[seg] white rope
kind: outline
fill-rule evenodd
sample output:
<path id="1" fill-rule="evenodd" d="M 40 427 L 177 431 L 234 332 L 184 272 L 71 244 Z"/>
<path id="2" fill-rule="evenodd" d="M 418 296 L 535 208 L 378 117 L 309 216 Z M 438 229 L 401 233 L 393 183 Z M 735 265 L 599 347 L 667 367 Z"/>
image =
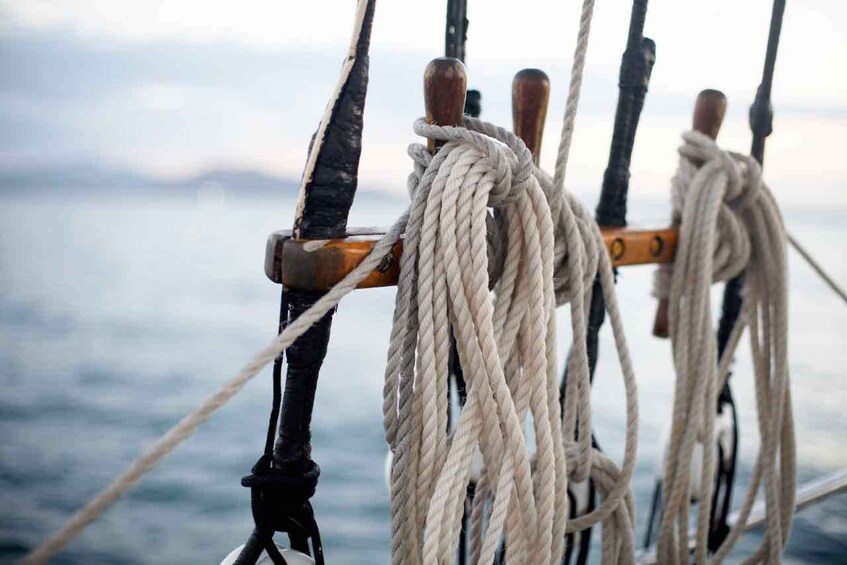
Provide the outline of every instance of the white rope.
<path id="1" fill-rule="evenodd" d="M 841 298 L 843 302 L 847 303 L 847 291 L 836 282 L 833 277 L 826 272 L 820 262 L 814 258 L 808 250 L 803 246 L 799 242 L 791 233 L 787 233 L 788 242 L 834 293 Z"/>
<path id="2" fill-rule="evenodd" d="M 586 209 L 565 192 L 565 179 L 583 78 L 595 0 L 583 0 L 562 129 L 553 178 L 544 183 L 556 227 L 555 273 L 557 304 L 571 301 L 572 329 L 576 346 L 571 349 L 566 383 L 563 437 L 568 445 L 569 478 L 578 484 L 591 478 L 603 503 L 597 509 L 585 516 L 577 516 L 568 522 L 567 530 L 575 533 L 603 521 L 602 561 L 606 563 L 633 562 L 633 540 L 631 534 L 635 520 L 634 503 L 629 484 L 634 468 L 637 445 L 637 397 L 633 372 L 625 341 L 614 288 L 614 275 L 603 247 L 598 228 Z M 591 302 L 591 289 L 594 278 L 599 278 L 623 373 L 626 388 L 627 416 L 625 447 L 622 469 L 618 470 L 600 451 L 594 449 L 591 442 L 592 432 L 590 409 L 590 376 L 585 343 L 587 309 Z M 576 213 L 580 239 L 587 251 L 581 256 L 589 262 L 583 266 L 582 292 L 574 292 L 574 277 L 578 277 L 578 254 L 567 245 L 575 239 L 571 210 Z M 560 205 L 562 195 L 566 195 L 571 206 Z"/>
<path id="3" fill-rule="evenodd" d="M 568 94 L 566 102 L 562 129 L 554 172 L 554 185 L 563 191 L 569 154 L 575 127 L 575 121 L 583 78 L 583 74 L 588 47 L 591 22 L 593 14 L 595 0 L 583 0 L 579 27 L 572 66 Z"/>
<path id="4" fill-rule="evenodd" d="M 467 124 L 511 143 L 509 149 L 491 137 L 463 128 L 441 128 L 417 122 L 416 133 L 450 141 L 432 160 L 420 146 L 411 150 L 417 168 L 410 181 L 414 194 L 404 245 L 394 327 L 386 374 L 386 430 L 395 457 L 392 470 L 393 550 L 394 563 L 445 562 L 455 553 L 473 449 L 478 442 L 496 490 L 494 519 L 488 529 L 483 559 L 492 562 L 505 518 L 514 511 L 519 517 L 507 534 L 527 552 L 532 562 L 543 563 L 562 553 L 564 538 L 565 473 L 555 372 L 555 330 L 552 279 L 553 231 L 545 196 L 533 175 L 529 151 L 512 135 L 477 121 Z M 446 436 L 448 320 L 454 329 L 469 396 L 449 443 Z M 496 206 L 508 238 L 504 268 L 493 305 L 489 298 L 486 226 L 487 206 Z M 533 473 L 521 422 L 529 412 L 535 425 L 538 465 Z M 512 150 L 519 148 L 523 152 L 518 159 Z"/>
<path id="5" fill-rule="evenodd" d="M 779 562 L 791 526 L 795 487 L 795 450 L 787 358 L 787 290 L 786 235 L 781 215 L 772 195 L 761 179 L 761 168 L 753 158 L 722 151 L 709 137 L 695 131 L 684 134 L 681 163 L 672 185 L 673 220 L 679 227 L 679 241 L 674 263 L 660 267 L 656 279 L 656 294 L 670 297 L 670 325 L 676 380 L 670 442 L 663 480 L 664 488 L 662 517 L 658 541 L 659 563 L 689 563 L 689 508 L 692 494 L 690 460 L 696 444 L 705 443 L 696 526 L 696 562 L 707 563 L 708 536 L 715 467 L 714 433 L 716 405 L 744 326 L 749 325 L 761 443 L 751 482 L 735 526 L 711 560 L 720 563 L 740 536 L 760 486 L 764 489 L 767 511 L 766 530 L 763 544 L 746 562 Z M 718 365 L 715 361 L 718 348 L 711 318 L 710 284 L 736 276 L 744 269 L 746 276 L 744 309 Z"/>
<path id="6" fill-rule="evenodd" d="M 603 562 L 633 562 L 634 505 L 629 487 L 635 461 L 637 430 L 637 403 L 635 382 L 617 307 L 612 270 L 597 227 L 584 207 L 564 191 L 564 179 L 575 123 L 594 2 L 584 0 L 554 179 L 536 169 L 529 196 L 534 203 L 540 185 L 546 195 L 554 227 L 553 264 L 542 269 L 542 293 L 520 253 L 534 253 L 532 243 L 524 248 L 517 218 L 523 217 L 523 231 L 541 227 L 544 258 L 549 261 L 548 218 L 511 202 L 496 214 L 494 241 L 507 250 L 505 258 L 493 254 L 503 271 L 498 279 L 493 310 L 488 306 L 487 254 L 481 246 L 480 231 L 486 208 L 486 177 L 443 173 L 441 167 L 494 160 L 502 165 L 502 151 L 491 148 L 479 155 L 483 140 L 453 129 L 418 126 L 419 133 L 449 141 L 467 143 L 466 149 L 449 143 L 432 162 L 420 148 L 410 151 L 418 166 L 409 183 L 415 195 L 405 247 L 385 387 L 386 436 L 394 454 L 392 473 L 393 563 L 448 562 L 455 553 L 469 472 L 478 442 L 485 464 L 471 511 L 470 547 L 472 563 L 492 563 L 504 529 L 509 563 L 560 562 L 565 528 L 575 532 L 603 522 Z M 586 316 L 593 280 L 599 275 L 618 349 L 626 387 L 627 427 L 624 461 L 620 470 L 591 446 L 590 386 L 586 345 Z M 553 430 L 561 428 L 553 416 L 559 411 L 555 386 L 555 327 L 548 326 L 547 341 L 518 339 L 554 320 L 547 310 L 540 316 L 522 304 L 550 307 L 546 276 L 552 267 L 556 305 L 570 301 L 574 344 L 569 362 L 563 437 L 572 481 L 594 479 L 603 502 L 595 511 L 564 524 L 567 509 L 558 445 L 553 446 L 553 491 L 542 488 L 549 483 L 549 456 L 542 400 L 545 392 Z M 466 381 L 472 386 L 458 425 L 448 438 L 446 431 L 447 319 L 457 326 L 457 340 Z M 453 242 L 459 227 L 434 225 L 432 217 L 454 213 L 456 192 L 465 197 L 459 212 L 478 219 L 469 237 L 476 245 L 476 263 L 443 241 Z M 531 161 L 525 147 L 512 134 L 469 120 L 465 125 L 491 134 L 516 153 L 504 162 L 521 164 L 522 175 Z M 520 427 L 531 410 L 538 449 L 528 470 L 524 461 L 526 447 L 521 428 L 514 425 L 516 410 Z M 455 270 L 456 256 L 468 261 L 476 277 L 462 288 L 455 283 L 455 275 L 431 260 L 435 253 Z M 547 375 L 528 371 L 544 343 Z M 465 366 L 484 355 L 484 370 Z M 534 480 L 536 499 L 526 485 L 528 473 Z M 544 512 L 553 503 L 553 523 Z"/>
<path id="7" fill-rule="evenodd" d="M 24 563 L 42 563 L 70 542 L 251 380 L 378 266 L 404 232 L 406 249 L 412 249 L 417 226 L 424 220 L 424 208 L 414 206 L 426 197 L 439 173 L 438 188 L 455 199 L 437 219 L 469 228 L 470 240 L 453 240 L 457 259 L 472 260 L 467 273 L 440 257 L 432 262 L 432 272 L 452 275 L 440 283 L 434 275 L 433 286 L 451 288 L 459 302 L 462 288 L 468 289 L 462 316 L 456 316 L 458 304 L 450 304 L 451 322 L 468 336 L 474 320 L 488 321 L 486 339 L 459 342 L 463 365 L 470 378 L 472 396 L 447 453 L 436 432 L 431 439 L 442 451 L 424 452 L 425 459 L 461 467 L 476 434 L 481 434 L 487 463 L 498 462 L 488 472 L 499 499 L 488 520 L 485 555 L 491 555 L 507 516 L 520 515 L 521 522 L 512 521 L 506 532 L 512 547 L 554 562 L 563 550 L 566 509 L 564 463 L 559 418 L 558 392 L 555 381 L 555 329 L 550 305 L 574 297 L 571 306 L 575 341 L 569 369 L 574 376 L 569 387 L 573 416 L 565 417 L 566 426 L 589 420 L 587 396 L 578 387 L 587 381 L 587 356 L 585 352 L 585 309 L 594 275 L 581 272 L 587 266 L 599 271 L 622 366 L 627 394 L 627 441 L 621 470 L 594 452 L 565 441 L 574 469 L 589 468 L 590 476 L 597 481 L 604 500 L 593 513 L 567 523 L 571 532 L 604 522 L 604 551 L 627 556 L 632 554 L 631 502 L 629 483 L 634 465 L 637 412 L 635 382 L 614 294 L 612 269 L 598 230 L 585 208 L 569 195 L 561 203 L 562 215 L 571 218 L 571 225 L 558 231 L 567 235 L 565 266 L 553 264 L 550 215 L 545 196 L 554 191 L 551 179 L 532 167 L 528 149 L 510 133 L 482 122 L 470 122 L 482 134 L 459 128 L 436 128 L 417 123 L 416 130 L 436 138 L 453 140 L 422 170 L 426 157 L 422 147 L 412 151 L 421 178 L 410 213 L 406 211 L 356 268 L 291 324 L 235 376 L 159 439 L 149 449 L 25 559 Z M 427 536 L 411 535 L 404 543 L 426 547 L 430 555 L 443 555 L 460 517 L 459 497 L 451 498 L 460 483 L 463 501 L 465 479 L 455 479 L 456 473 L 436 475 L 431 472 L 415 480 L 410 500 L 426 501 L 413 495 L 431 488 L 439 500 L 454 501 L 450 507 L 414 507 L 414 520 L 431 511 L 445 520 L 445 527 Z M 510 206 L 499 219 L 503 226 L 522 233 L 524 249 L 508 246 L 499 288 L 509 288 L 491 309 L 487 296 L 487 257 L 484 216 L 478 214 L 490 198 Z M 397 417 L 388 409 L 386 423 L 390 445 L 404 449 L 405 438 L 422 433 L 406 415 L 411 408 L 412 379 L 396 379 L 403 383 L 385 398 L 400 398 Z M 532 472 L 519 416 L 530 412 L 534 417 L 537 451 Z M 478 401 L 480 411 L 493 409 L 500 421 L 509 426 L 503 439 L 497 440 L 497 428 L 481 430 L 474 411 Z M 415 355 L 403 357 L 400 365 L 390 356 L 387 374 L 413 375 Z M 543 285 L 541 302 L 532 299 L 525 288 L 515 283 L 520 272 Z M 438 375 L 446 375 L 444 335 L 434 342 Z M 403 308 L 408 293 L 399 293 L 395 321 L 419 314 L 416 306 Z M 568 268 L 576 270 L 554 295 L 552 277 Z M 519 354 L 507 356 L 510 364 L 499 372 L 495 361 L 500 352 L 510 352 L 517 343 Z M 401 344 L 414 350 L 415 338 L 392 339 L 392 352 Z M 447 311 L 439 301 L 426 311 L 436 320 Z M 395 474 L 405 477 L 403 456 L 395 453 Z M 500 312 L 532 312 L 526 319 L 502 318 Z M 457 189 L 466 183 L 456 174 L 475 179 L 473 192 Z M 459 139 L 472 144 L 474 151 L 452 151 Z M 409 284 L 403 278 L 415 277 L 415 269 L 401 269 L 401 288 Z M 522 253 L 536 253 L 532 264 L 512 259 Z M 446 411 L 436 410 L 438 426 L 446 431 Z M 543 380 L 543 386 L 529 387 L 527 373 Z M 444 386 L 437 383 L 436 404 L 446 397 Z M 499 158 L 496 168 L 485 170 L 491 155 Z M 403 541 L 395 536 L 395 552 Z M 497 339 L 490 341 L 496 323 Z M 392 390 L 390 377 L 385 388 Z"/>
<path id="8" fill-rule="evenodd" d="M 471 553 L 474 563 L 491 563 L 502 540 L 506 540 L 508 563 L 554 563 L 562 559 L 565 529 L 575 532 L 603 521 L 604 562 L 632 562 L 634 509 L 629 484 L 634 466 L 637 429 L 637 403 L 635 383 L 615 298 L 611 265 L 597 227 L 586 209 L 569 195 L 553 200 L 551 195 L 560 193 L 550 177 L 533 167 L 530 152 L 512 133 L 477 120 L 466 119 L 465 128 L 440 127 L 417 122 L 414 130 L 419 134 L 448 143 L 432 158 L 417 144 L 409 149 L 417 167 L 409 179 L 413 199 L 405 237 L 391 343 L 387 360 L 384 409 L 386 436 L 393 453 L 391 479 L 393 563 L 448 562 L 455 556 L 470 470 L 477 445 L 485 465 L 471 514 Z M 627 441 L 621 469 L 592 449 L 585 317 L 593 280 L 599 275 L 617 342 L 627 395 Z M 556 374 L 555 305 L 571 302 L 573 338 L 564 426 L 561 419 Z M 454 326 L 469 398 L 452 433 L 447 433 L 448 326 Z M 566 469 L 572 480 L 594 479 L 603 500 L 596 511 L 567 523 Z M 504 256 L 492 299 L 489 295 L 489 254 L 485 225 L 493 226 Z M 533 423 L 536 451 L 530 458 L 523 425 L 528 417 Z M 495 207 L 494 220 L 486 219 L 487 207 Z M 547 201 L 556 200 L 559 208 L 552 214 Z M 564 219 L 554 229 L 551 218 Z"/>

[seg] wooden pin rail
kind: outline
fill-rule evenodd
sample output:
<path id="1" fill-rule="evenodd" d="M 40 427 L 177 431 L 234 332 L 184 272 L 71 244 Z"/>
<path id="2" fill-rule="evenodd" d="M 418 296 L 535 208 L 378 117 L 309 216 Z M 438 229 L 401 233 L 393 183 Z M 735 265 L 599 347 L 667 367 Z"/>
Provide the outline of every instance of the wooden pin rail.
<path id="1" fill-rule="evenodd" d="M 271 233 L 267 242 L 265 266 L 266 275 L 275 283 L 284 284 L 287 288 L 308 291 L 326 291 L 340 281 L 358 265 L 370 252 L 383 234 L 379 229 L 350 229 L 346 238 L 325 240 L 292 239 L 290 230 Z M 620 266 L 665 263 L 673 261 L 677 240 L 677 230 L 673 228 L 651 229 L 616 228 L 601 230 L 607 251 L 614 266 Z M 386 257 L 381 265 L 359 284 L 357 288 L 370 288 L 397 285 L 402 244 L 402 240 L 395 244 L 390 255 Z"/>

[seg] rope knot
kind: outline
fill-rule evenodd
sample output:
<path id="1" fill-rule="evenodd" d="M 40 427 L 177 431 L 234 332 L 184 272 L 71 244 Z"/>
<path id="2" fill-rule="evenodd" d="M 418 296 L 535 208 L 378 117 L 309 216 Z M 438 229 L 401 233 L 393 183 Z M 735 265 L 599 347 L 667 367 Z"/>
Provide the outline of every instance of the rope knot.
<path id="1" fill-rule="evenodd" d="M 760 166 L 753 158 L 736 153 L 722 150 L 710 137 L 696 130 L 683 133 L 684 144 L 678 149 L 681 156 L 679 167 L 672 181 L 672 221 L 675 226 L 698 225 L 698 229 L 714 229 L 715 235 L 711 251 L 713 264 L 712 282 L 728 280 L 742 271 L 750 260 L 750 242 L 747 212 L 759 199 L 763 185 Z M 654 274 L 654 295 L 659 298 L 669 297 L 674 264 L 664 264 Z"/>
<path id="2" fill-rule="evenodd" d="M 488 206 L 494 208 L 502 207 L 511 203 L 528 190 L 533 180 L 533 165 L 531 155 L 522 140 L 507 130 L 470 117 L 465 117 L 464 127 L 442 126 L 427 123 L 422 119 L 416 120 L 413 128 L 416 134 L 437 141 L 445 142 L 444 146 L 439 149 L 435 156 L 430 155 L 423 146 L 417 144 L 411 145 L 408 152 L 415 164 L 415 169 L 409 179 L 409 188 L 412 194 L 424 179 L 425 170 L 430 167 L 436 169 L 447 160 L 447 155 L 459 147 L 471 147 L 476 150 L 480 168 L 489 168 L 493 175 L 493 184 L 488 193 Z"/>
<path id="3" fill-rule="evenodd" d="M 657 559 L 663 563 L 688 562 L 691 498 L 699 499 L 694 562 L 705 563 L 712 549 L 714 562 L 721 562 L 736 540 L 731 533 L 718 548 L 711 547 L 712 501 L 721 463 L 717 455 L 721 431 L 715 408 L 724 388 L 742 331 L 749 322 L 757 407 L 768 409 L 759 415 L 762 444 L 740 522 L 733 531 L 740 532 L 761 482 L 766 493 L 768 534 L 755 559 L 777 563 L 784 545 L 794 506 L 794 437 L 791 421 L 786 331 L 787 309 L 785 231 L 779 210 L 769 188 L 762 182 L 761 167 L 753 158 L 721 150 L 709 137 L 696 132 L 685 133 L 679 168 L 672 182 L 673 221 L 680 228 L 674 264 L 661 265 L 655 280 L 657 297 L 668 297 L 668 318 L 676 377 L 672 425 L 662 480 L 662 513 L 658 532 Z M 744 309 L 725 343 L 719 345 L 712 323 L 711 284 L 737 275 L 744 270 Z M 700 450 L 702 461 L 693 474 L 691 461 Z"/>
<path id="4" fill-rule="evenodd" d="M 679 154 L 694 168 L 693 172 L 686 166 L 684 176 L 700 171 L 703 176 L 720 175 L 726 176 L 723 200 L 733 211 L 740 212 L 751 205 L 758 199 L 762 186 L 761 165 L 752 157 L 734 152 L 722 150 L 711 137 L 697 131 L 690 131 L 683 134 L 684 145 L 680 147 Z M 684 169 L 681 163 L 680 170 Z"/>
<path id="5" fill-rule="evenodd" d="M 743 178 L 740 184 L 740 192 L 731 199 L 727 199 L 727 205 L 737 213 L 740 213 L 751 207 L 759 199 L 763 185 L 761 165 L 752 157 L 733 152 L 729 153 L 733 159 L 733 163 L 737 169 L 739 169 Z"/>

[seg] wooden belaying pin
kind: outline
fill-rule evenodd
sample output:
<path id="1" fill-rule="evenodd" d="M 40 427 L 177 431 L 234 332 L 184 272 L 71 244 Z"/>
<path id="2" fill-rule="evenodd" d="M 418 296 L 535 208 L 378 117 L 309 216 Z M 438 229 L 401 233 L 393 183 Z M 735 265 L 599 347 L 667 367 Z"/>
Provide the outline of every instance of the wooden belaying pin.
<path id="1" fill-rule="evenodd" d="M 427 123 L 443 126 L 461 126 L 463 122 L 465 100 L 467 88 L 467 74 L 464 64 L 456 58 L 441 57 L 431 61 L 426 68 L 424 75 L 424 98 Z M 428 150 L 434 154 L 445 142 L 429 139 L 427 145 Z"/>
<path id="2" fill-rule="evenodd" d="M 707 89 L 699 92 L 695 105 L 692 125 L 694 129 L 708 136 L 715 141 L 720 130 L 725 114 L 727 106 L 727 100 L 725 95 L 720 91 L 711 89 Z"/>
<path id="3" fill-rule="evenodd" d="M 512 105 L 513 131 L 526 145 L 532 154 L 534 163 L 538 165 L 550 92 L 550 82 L 547 74 L 538 69 L 523 69 L 515 75 L 512 85 Z"/>
<path id="4" fill-rule="evenodd" d="M 727 104 L 726 96 L 721 92 L 710 88 L 699 92 L 695 105 L 692 125 L 694 130 L 701 132 L 714 140 L 718 134 L 725 115 Z M 669 298 L 661 298 L 658 304 L 654 321 L 653 335 L 662 338 L 669 338 Z"/>

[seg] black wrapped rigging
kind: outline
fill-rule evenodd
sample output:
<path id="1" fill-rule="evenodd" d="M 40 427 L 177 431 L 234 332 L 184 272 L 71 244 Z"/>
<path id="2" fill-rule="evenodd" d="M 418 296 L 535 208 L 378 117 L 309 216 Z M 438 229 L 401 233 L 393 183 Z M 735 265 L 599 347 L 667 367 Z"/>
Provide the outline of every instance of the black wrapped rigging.
<path id="1" fill-rule="evenodd" d="M 273 402 L 264 452 L 241 485 L 250 488 L 255 528 L 236 561 L 236 565 L 254 565 L 264 549 L 276 565 L 285 563 L 272 538 L 276 532 L 287 533 L 291 549 L 313 556 L 317 565 L 324 563 L 320 533 L 310 501 L 317 487 L 320 469 L 311 457 L 311 421 L 319 372 L 327 352 L 333 313 L 332 309 L 299 338 L 286 350 L 287 370 L 283 394 L 282 387 L 282 356 L 275 360 L 273 374 Z M 293 230 L 297 237 L 320 239 L 343 237 L 346 232 L 347 218 L 357 189 L 357 174 L 362 145 L 363 115 L 367 90 L 369 62 L 368 53 L 376 0 L 359 0 L 365 3 L 363 16 L 356 40 L 351 68 L 334 101 L 323 135 L 310 150 L 315 152 L 313 169 L 307 170 L 300 211 Z M 279 330 L 310 308 L 323 294 L 282 288 Z M 279 425 L 275 442 L 273 434 Z"/>

